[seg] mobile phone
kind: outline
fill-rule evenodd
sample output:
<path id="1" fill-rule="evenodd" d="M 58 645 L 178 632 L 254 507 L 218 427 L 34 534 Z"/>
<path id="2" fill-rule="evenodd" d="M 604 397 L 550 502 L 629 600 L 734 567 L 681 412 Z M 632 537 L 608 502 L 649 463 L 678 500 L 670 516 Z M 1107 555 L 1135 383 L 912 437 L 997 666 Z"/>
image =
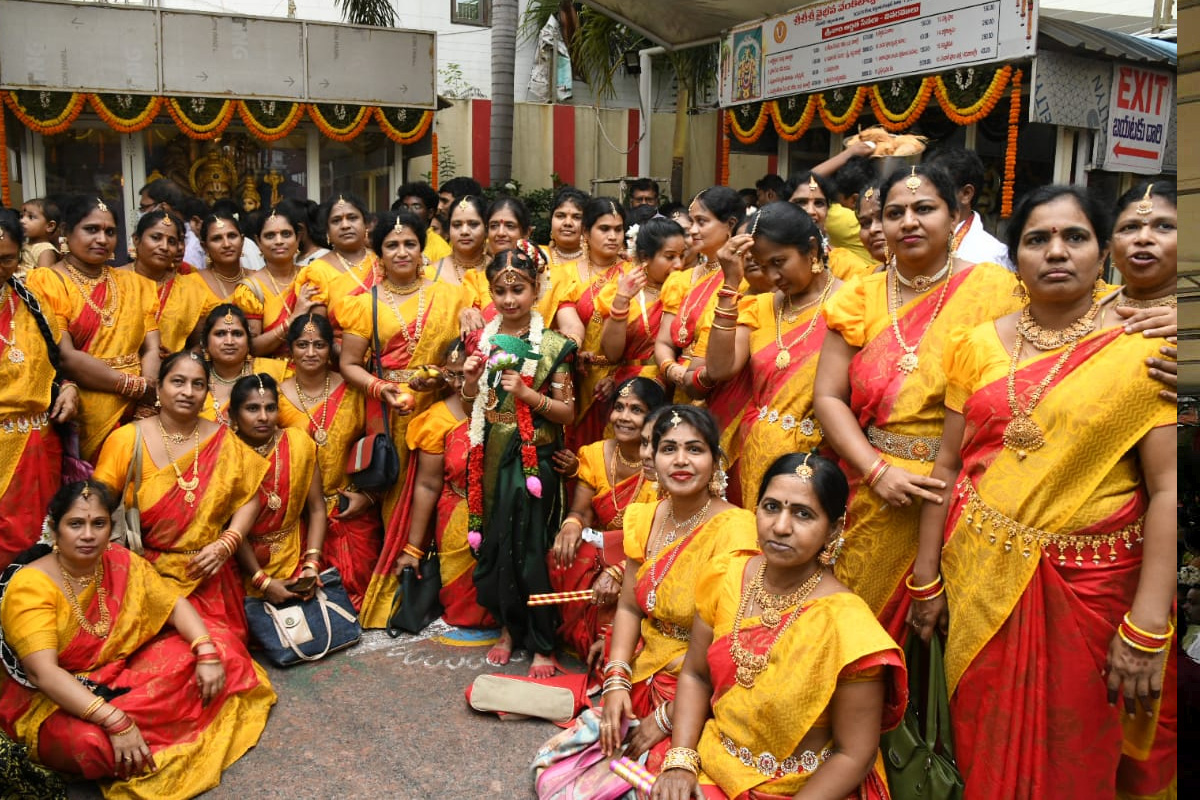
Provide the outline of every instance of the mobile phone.
<path id="1" fill-rule="evenodd" d="M 290 592 L 300 595 L 308 594 L 315 587 L 317 579 L 316 576 L 305 576 L 297 579 L 293 582 L 289 584 L 285 584 L 285 588 Z"/>
<path id="2" fill-rule="evenodd" d="M 350 501 L 348 496 L 341 492 L 338 497 L 337 506 L 338 513 L 343 513 L 348 509 Z"/>

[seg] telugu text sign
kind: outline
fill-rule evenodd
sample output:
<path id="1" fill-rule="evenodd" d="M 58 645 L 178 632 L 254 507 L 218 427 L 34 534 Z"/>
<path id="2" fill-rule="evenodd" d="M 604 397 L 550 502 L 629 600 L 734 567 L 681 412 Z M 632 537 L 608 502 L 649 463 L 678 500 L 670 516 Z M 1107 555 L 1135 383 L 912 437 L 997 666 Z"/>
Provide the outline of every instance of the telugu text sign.
<path id="1" fill-rule="evenodd" d="M 167 93 L 202 94 L 211 96 L 232 95 L 240 97 L 276 97 L 302 93 L 305 70 L 304 28 L 293 21 L 279 21 L 181 12 L 163 11 L 161 18 L 163 49 L 163 91 Z"/>
<path id="2" fill-rule="evenodd" d="M 1126 63 L 1117 62 L 1113 66 L 1113 73 L 1106 142 L 1102 168 L 1111 171 L 1126 171 L 1141 174 L 1156 174 L 1161 171 L 1167 141 L 1171 133 L 1169 125 L 1173 102 L 1174 77 L 1168 73 L 1147 69 Z"/>
<path id="3" fill-rule="evenodd" d="M 992 63 L 1033 53 L 1036 45 L 1036 12 L 1022 13 L 1023 8 L 997 0 L 966 5 L 959 0 L 834 0 L 801 8 L 751 27 L 733 30 L 722 48 L 722 103 L 727 105 L 763 100 L 912 75 L 931 74 L 965 66 Z M 762 33 L 749 39 L 747 33 L 756 29 Z M 760 58 L 756 69 L 752 59 Z"/>

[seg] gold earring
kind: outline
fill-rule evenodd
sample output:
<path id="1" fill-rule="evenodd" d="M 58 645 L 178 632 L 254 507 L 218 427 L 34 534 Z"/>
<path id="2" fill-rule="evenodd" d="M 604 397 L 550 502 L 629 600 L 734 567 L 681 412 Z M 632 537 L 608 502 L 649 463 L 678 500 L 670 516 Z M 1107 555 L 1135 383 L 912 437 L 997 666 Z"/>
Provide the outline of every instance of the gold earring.
<path id="1" fill-rule="evenodd" d="M 818 561 L 824 566 L 830 567 L 834 565 L 840 556 L 845 542 L 844 536 L 839 534 L 837 538 L 829 542 L 818 556 Z"/>
<path id="2" fill-rule="evenodd" d="M 55 543 L 52 543 L 52 552 L 56 554 L 60 552 L 59 546 L 57 542 L 53 542 Z"/>
<path id="3" fill-rule="evenodd" d="M 155 409 L 161 409 L 162 405 L 161 400 L 156 398 L 154 405 Z"/>
<path id="4" fill-rule="evenodd" d="M 69 254 L 70 250 L 68 244 L 67 238 L 64 236 L 60 236 L 58 242 L 59 240 L 59 252 L 64 255 Z"/>
<path id="5" fill-rule="evenodd" d="M 1015 287 L 1012 291 L 1012 296 L 1023 301 L 1028 298 L 1028 292 L 1023 282 L 1019 278 Z"/>
<path id="6" fill-rule="evenodd" d="M 1101 295 L 1107 293 L 1109 289 L 1109 286 L 1103 277 L 1098 277 L 1095 282 L 1094 287 L 1094 294 Z"/>
<path id="7" fill-rule="evenodd" d="M 824 269 L 824 263 L 822 258 L 818 256 L 811 261 L 811 272 L 814 274 L 820 274 Z"/>
<path id="8" fill-rule="evenodd" d="M 885 240 L 884 249 L 884 255 L 883 262 L 885 266 L 890 265 L 893 257 L 890 247 Z"/>

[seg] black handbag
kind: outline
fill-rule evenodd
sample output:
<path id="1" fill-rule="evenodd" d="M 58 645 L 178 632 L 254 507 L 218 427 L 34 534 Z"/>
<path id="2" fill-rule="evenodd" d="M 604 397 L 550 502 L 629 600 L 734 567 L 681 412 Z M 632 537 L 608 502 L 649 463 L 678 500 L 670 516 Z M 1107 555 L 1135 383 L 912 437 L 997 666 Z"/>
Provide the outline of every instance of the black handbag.
<path id="1" fill-rule="evenodd" d="M 964 789 L 964 782 L 955 762 L 942 645 L 936 633 L 926 649 L 918 636 L 909 634 L 905 649 L 910 691 L 908 708 L 899 726 L 881 736 L 881 749 L 890 792 L 893 800 L 962 800 Z M 928 658 L 928 682 L 925 715 L 918 714 L 918 696 L 922 681 L 913 666 L 924 658 Z"/>
<path id="2" fill-rule="evenodd" d="M 373 404 L 368 399 L 367 406 L 366 434 L 352 445 L 347 458 L 346 472 L 352 484 L 359 490 L 375 493 L 382 493 L 391 489 L 399 479 L 400 467 L 399 454 L 391 437 L 390 410 L 383 401 L 379 402 L 379 415 L 374 414 Z M 378 287 L 371 287 L 372 309 L 372 346 L 371 371 L 381 377 L 383 372 L 378 327 Z"/>
<path id="3" fill-rule="evenodd" d="M 405 567 L 401 573 L 388 618 L 387 633 L 394 638 L 405 632 L 417 635 L 441 615 L 443 610 L 439 598 L 441 586 L 439 557 L 432 546 L 430 550 L 419 562 L 419 573 L 411 567 Z"/>

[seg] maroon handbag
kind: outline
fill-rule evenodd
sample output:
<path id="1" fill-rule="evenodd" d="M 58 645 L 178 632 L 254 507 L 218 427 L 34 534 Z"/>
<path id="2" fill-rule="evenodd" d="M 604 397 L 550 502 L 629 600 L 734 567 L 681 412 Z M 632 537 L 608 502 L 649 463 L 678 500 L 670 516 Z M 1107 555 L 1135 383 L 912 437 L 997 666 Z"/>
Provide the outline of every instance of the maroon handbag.
<path id="1" fill-rule="evenodd" d="M 399 478 L 400 459 L 390 433 L 390 411 L 385 403 L 381 401 L 376 405 L 367 400 L 366 413 L 366 434 L 351 446 L 346 463 L 346 473 L 353 485 L 360 490 L 376 493 L 385 492 L 393 487 Z M 382 377 L 382 367 L 380 343 L 378 332 L 378 287 L 372 287 L 372 342 L 373 350 L 371 362 L 372 371 Z"/>

